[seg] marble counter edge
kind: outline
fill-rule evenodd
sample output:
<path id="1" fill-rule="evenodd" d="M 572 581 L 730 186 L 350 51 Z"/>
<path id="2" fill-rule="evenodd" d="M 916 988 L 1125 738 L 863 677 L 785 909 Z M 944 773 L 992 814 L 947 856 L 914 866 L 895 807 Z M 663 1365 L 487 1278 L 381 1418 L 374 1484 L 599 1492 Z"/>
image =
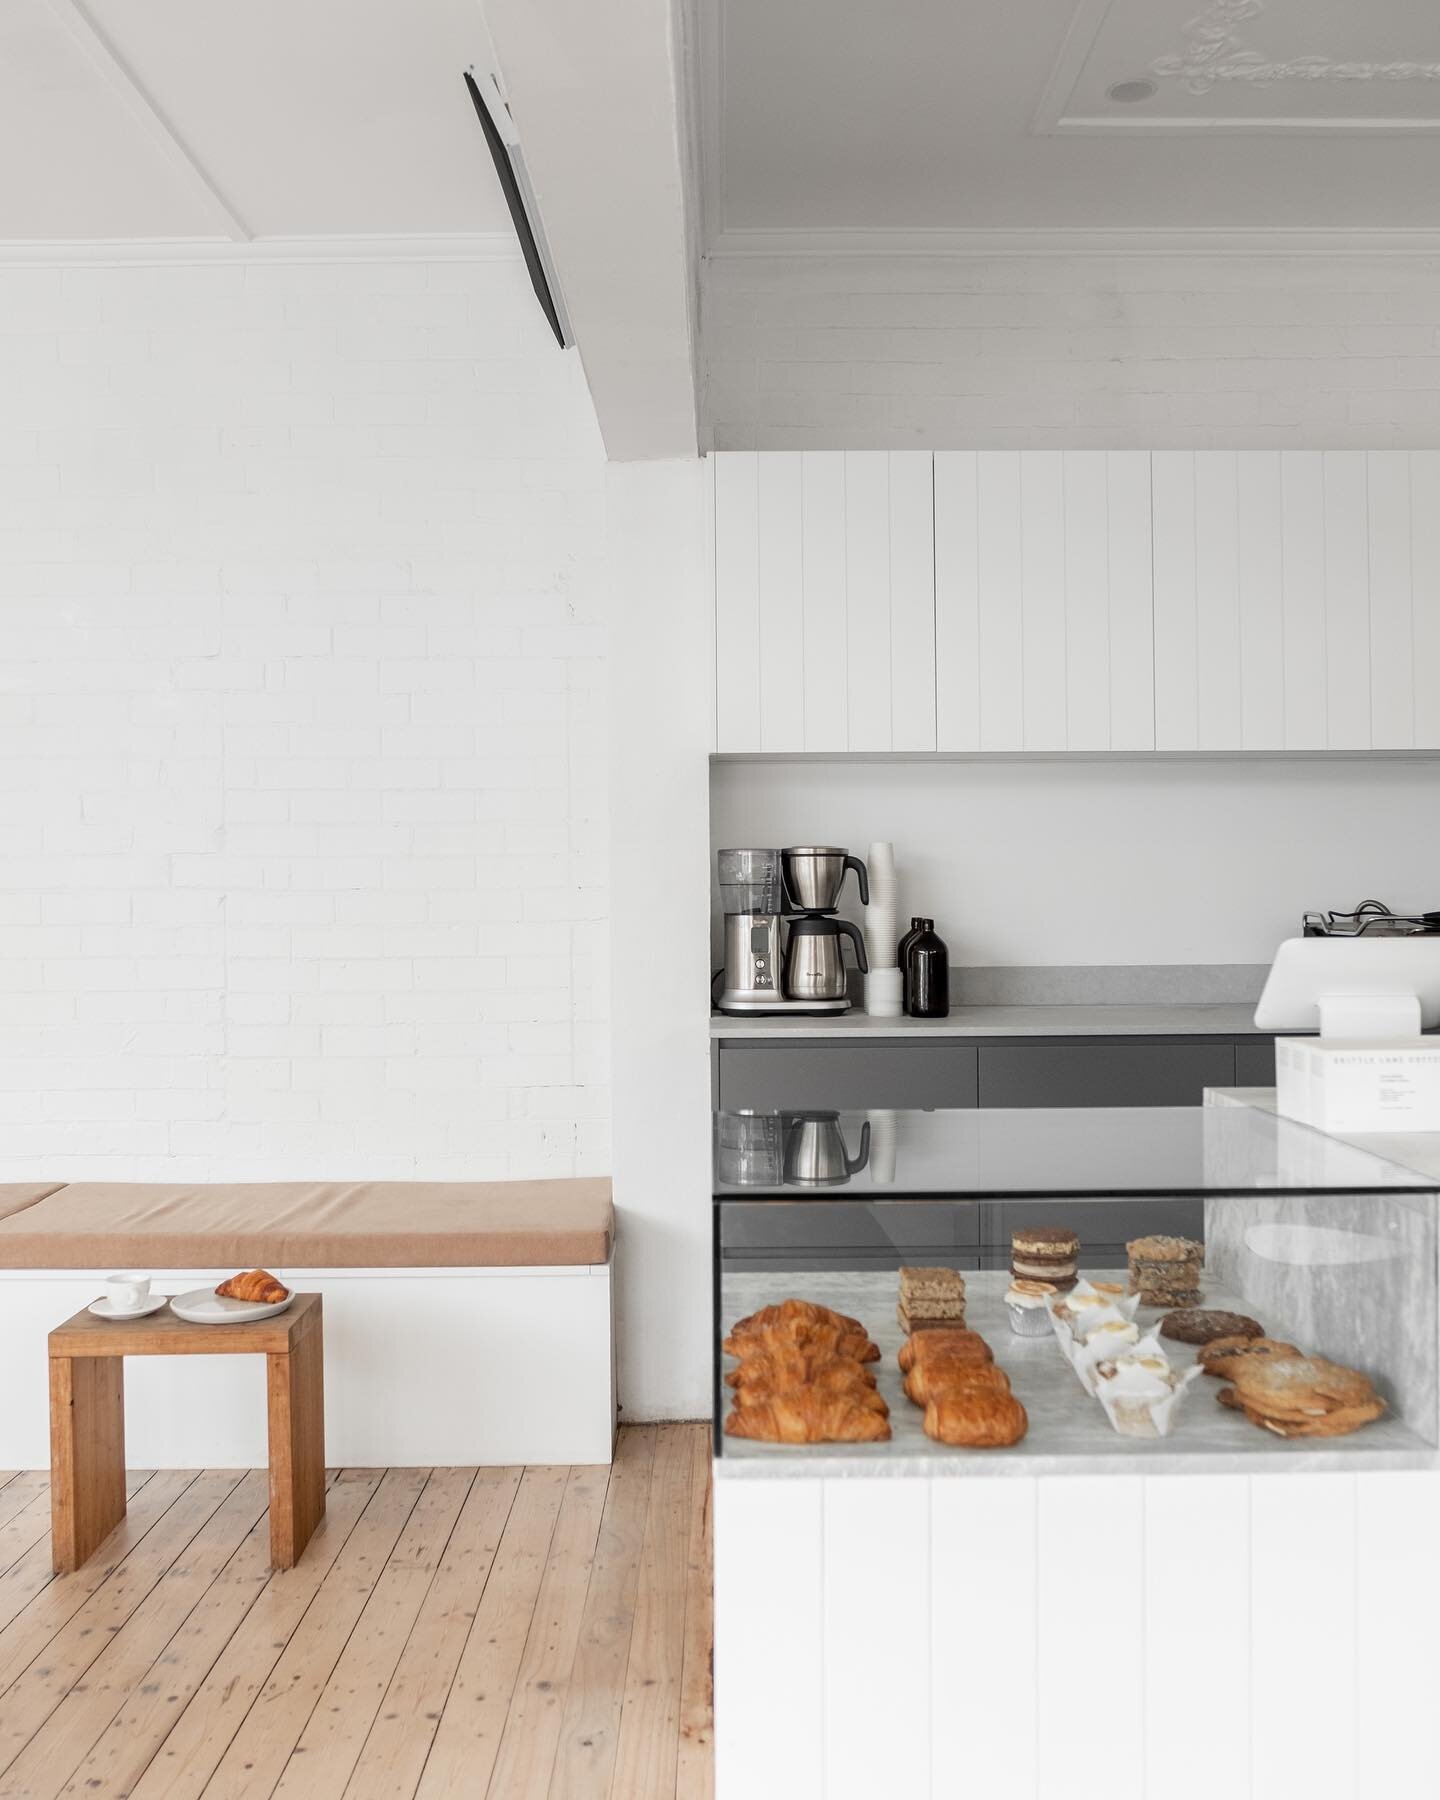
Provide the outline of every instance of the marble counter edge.
<path id="1" fill-rule="evenodd" d="M 1160 1476 L 1192 1474 L 1266 1475 L 1281 1473 L 1340 1473 L 1435 1470 L 1440 1467 L 1440 1454 L 1417 1439 L 1414 1447 L 1333 1450 L 1301 1449 L 1252 1450 L 1235 1454 L 1154 1450 L 1093 1455 L 1041 1454 L 1016 1455 L 1005 1452 L 957 1451 L 953 1459 L 938 1452 L 916 1455 L 865 1456 L 818 1453 L 816 1448 L 797 1447 L 795 1455 L 777 1448 L 774 1458 L 712 1456 L 715 1478 L 728 1480 L 817 1479 L 1000 1479 L 1054 1476 Z"/>

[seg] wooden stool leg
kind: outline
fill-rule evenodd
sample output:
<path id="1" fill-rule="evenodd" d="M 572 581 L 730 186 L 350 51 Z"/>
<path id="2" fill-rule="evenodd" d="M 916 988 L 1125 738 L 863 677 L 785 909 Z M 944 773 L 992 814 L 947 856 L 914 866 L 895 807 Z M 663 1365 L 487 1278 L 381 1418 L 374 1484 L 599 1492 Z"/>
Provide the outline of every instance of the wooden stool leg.
<path id="1" fill-rule="evenodd" d="M 267 1354 L 271 1560 L 276 1569 L 293 1568 L 325 1511 L 324 1409 L 322 1331 L 317 1328 L 304 1333 L 288 1352 Z"/>
<path id="2" fill-rule="evenodd" d="M 53 1567 L 57 1573 L 70 1573 L 81 1567 L 126 1515 L 123 1361 L 122 1357 L 76 1358 L 58 1356 L 50 1358 L 52 1541 Z"/>

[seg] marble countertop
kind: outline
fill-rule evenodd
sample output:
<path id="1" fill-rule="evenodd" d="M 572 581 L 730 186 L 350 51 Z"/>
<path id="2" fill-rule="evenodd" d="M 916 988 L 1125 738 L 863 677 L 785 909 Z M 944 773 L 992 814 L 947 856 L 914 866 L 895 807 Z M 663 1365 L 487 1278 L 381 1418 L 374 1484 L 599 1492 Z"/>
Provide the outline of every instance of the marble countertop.
<path id="1" fill-rule="evenodd" d="M 1318 1133 L 1364 1150 L 1371 1154 L 1440 1182 L 1440 1131 L 1347 1134 L 1339 1133 Z M 1272 1114 L 1277 1113 L 1277 1096 L 1275 1088 L 1248 1088 L 1244 1089 L 1206 1089 L 1205 1105 L 1247 1106 Z"/>
<path id="2" fill-rule="evenodd" d="M 1218 1383 L 1204 1376 L 1183 1397 L 1170 1437 L 1148 1441 L 1115 1434 L 1099 1401 L 1088 1397 L 1052 1337 L 1024 1339 L 1011 1332 L 1002 1297 L 1010 1277 L 1003 1271 L 966 1272 L 967 1323 L 985 1337 L 1030 1417 L 1029 1433 L 1017 1446 L 1002 1450 L 963 1450 L 937 1444 L 923 1434 L 922 1410 L 905 1399 L 895 1358 L 902 1338 L 896 1318 L 897 1275 L 892 1272 L 727 1273 L 721 1285 L 722 1328 L 763 1305 L 796 1293 L 861 1318 L 883 1354 L 874 1371 L 891 1410 L 892 1440 L 874 1445 L 776 1446 L 728 1437 L 714 1463 L 717 1479 L 804 1477 L 992 1477 L 1106 1473 L 1117 1474 L 1321 1472 L 1435 1467 L 1437 1450 L 1393 1415 L 1346 1437 L 1324 1440 L 1281 1440 L 1217 1404 Z M 1246 1305 L 1207 1280 L 1205 1304 L 1247 1311 Z M 1191 1353 L 1189 1347 L 1166 1342 L 1169 1359 L 1179 1366 Z M 1286 1320 L 1266 1317 L 1271 1335 L 1285 1336 Z M 1136 1320 L 1144 1328 L 1164 1315 L 1144 1308 Z M 1085 1271 L 1099 1279 L 1123 1279 L 1121 1272 Z"/>
<path id="3" fill-rule="evenodd" d="M 969 1005 L 952 1008 L 947 1019 L 878 1018 L 855 1008 L 841 1015 L 770 1015 L 738 1017 L 711 1014 L 711 1038 L 755 1040 L 824 1039 L 863 1041 L 882 1039 L 1094 1036 L 1098 1037 L 1215 1035 L 1225 1037 L 1273 1035 L 1256 1031 L 1253 1005 L 1233 1004 L 1189 1005 L 1159 1004 Z"/>

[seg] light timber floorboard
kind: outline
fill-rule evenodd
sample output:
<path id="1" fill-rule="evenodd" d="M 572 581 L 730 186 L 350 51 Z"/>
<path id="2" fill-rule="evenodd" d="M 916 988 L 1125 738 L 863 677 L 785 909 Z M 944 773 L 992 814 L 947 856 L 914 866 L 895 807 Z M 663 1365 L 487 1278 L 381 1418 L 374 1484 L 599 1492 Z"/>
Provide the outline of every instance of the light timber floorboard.
<path id="1" fill-rule="evenodd" d="M 50 1568 L 48 1477 L 0 1470 L 0 1800 L 607 1800 L 712 1800 L 710 1442 L 703 1424 L 627 1427 L 612 1467 L 338 1471 L 330 1476 L 326 1514 L 295 1570 L 271 1572 L 264 1473 L 237 1471 L 132 1473 L 127 1517 L 79 1572 L 55 1577 Z"/>

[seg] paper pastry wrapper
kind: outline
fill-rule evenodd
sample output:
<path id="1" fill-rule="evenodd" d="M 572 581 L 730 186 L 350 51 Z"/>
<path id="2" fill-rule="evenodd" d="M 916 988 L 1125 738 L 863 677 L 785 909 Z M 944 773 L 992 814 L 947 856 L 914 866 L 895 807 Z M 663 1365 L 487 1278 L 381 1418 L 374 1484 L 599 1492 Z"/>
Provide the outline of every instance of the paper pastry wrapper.
<path id="1" fill-rule="evenodd" d="M 1091 1284 L 1082 1279 L 1068 1294 L 1058 1294 L 1047 1297 L 1044 1303 L 1057 1339 L 1068 1360 L 1074 1361 L 1074 1352 L 1077 1341 L 1071 1321 L 1065 1314 L 1066 1304 L 1079 1294 L 1096 1292 Z M 1093 1309 L 1093 1318 L 1086 1322 L 1089 1328 L 1117 1320 L 1133 1323 L 1139 1304 L 1139 1296 L 1110 1296 L 1105 1307 Z"/>
<path id="2" fill-rule="evenodd" d="M 1098 1397 L 1114 1429 L 1121 1435 L 1145 1438 L 1162 1438 L 1169 1435 L 1183 1397 L 1192 1382 L 1204 1373 L 1202 1367 L 1196 1362 L 1179 1371 L 1171 1369 L 1171 1390 L 1163 1395 L 1147 1398 L 1113 1392 L 1113 1382 L 1097 1380 Z M 1139 1346 L 1148 1354 L 1152 1353 L 1144 1346 Z"/>
<path id="3" fill-rule="evenodd" d="M 1098 1394 L 1098 1368 L 1101 1362 L 1115 1360 L 1120 1357 L 1145 1356 L 1166 1358 L 1157 1329 L 1143 1335 L 1135 1342 L 1117 1344 L 1104 1338 L 1074 1345 L 1071 1358 L 1072 1367 L 1087 1393 L 1094 1397 Z"/>

